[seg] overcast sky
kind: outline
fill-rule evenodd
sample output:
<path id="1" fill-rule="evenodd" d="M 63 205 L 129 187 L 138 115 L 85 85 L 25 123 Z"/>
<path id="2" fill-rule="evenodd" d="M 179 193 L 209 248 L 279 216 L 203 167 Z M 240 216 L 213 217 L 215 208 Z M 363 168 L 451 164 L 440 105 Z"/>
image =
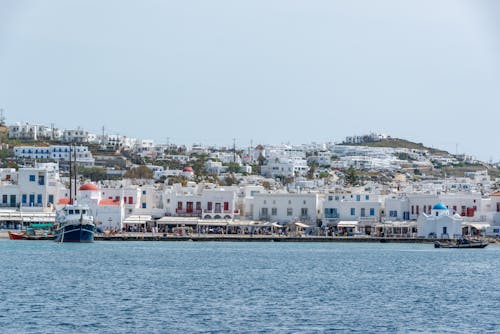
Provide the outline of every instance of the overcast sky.
<path id="1" fill-rule="evenodd" d="M 28 121 L 65 128 L 81 127 L 98 134 L 104 125 L 106 133 L 153 139 L 158 142 L 185 144 L 197 143 L 231 145 L 234 137 L 238 146 L 289 142 L 294 144 L 342 140 L 345 136 L 377 132 L 421 142 L 427 145 L 474 155 L 483 160 L 500 160 L 499 130 L 500 116 L 500 1 L 492 0 L 343 0 L 209 0 L 80 1 L 58 0 L 36 1 L 0 0 L 0 108 L 4 108 L 7 123 Z"/>

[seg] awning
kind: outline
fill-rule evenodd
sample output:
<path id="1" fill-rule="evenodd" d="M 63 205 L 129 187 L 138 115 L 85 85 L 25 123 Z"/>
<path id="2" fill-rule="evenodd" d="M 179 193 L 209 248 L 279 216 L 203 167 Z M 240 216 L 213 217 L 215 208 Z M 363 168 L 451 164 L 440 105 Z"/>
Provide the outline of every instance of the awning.
<path id="1" fill-rule="evenodd" d="M 224 220 L 219 220 L 213 219 L 215 220 L 201 220 L 198 222 L 198 226 L 227 226 L 228 224 L 228 222 Z"/>
<path id="2" fill-rule="evenodd" d="M 151 215 L 132 215 L 128 217 L 123 221 L 123 224 L 133 225 L 134 224 L 139 225 L 143 225 L 147 222 L 151 221 L 152 217 Z"/>
<path id="3" fill-rule="evenodd" d="M 468 223 L 468 222 L 463 224 L 466 226 L 470 226 L 478 230 L 484 230 L 491 226 L 489 225 L 491 224 L 483 223 Z"/>
<path id="4" fill-rule="evenodd" d="M 34 223 L 36 224 L 32 224 L 29 226 L 36 229 L 37 228 L 51 228 L 55 225 L 52 223 L 38 224 Z"/>
<path id="5" fill-rule="evenodd" d="M 358 221 L 340 221 L 337 225 L 337 227 L 357 227 L 359 223 Z"/>
<path id="6" fill-rule="evenodd" d="M 309 227 L 309 225 L 298 222 L 297 222 L 293 223 L 293 224 L 299 227 L 305 228 Z"/>
<path id="7" fill-rule="evenodd" d="M 155 222 L 159 225 L 197 225 L 198 223 L 198 218 L 194 217 L 195 218 L 187 217 L 163 217 L 158 220 Z"/>

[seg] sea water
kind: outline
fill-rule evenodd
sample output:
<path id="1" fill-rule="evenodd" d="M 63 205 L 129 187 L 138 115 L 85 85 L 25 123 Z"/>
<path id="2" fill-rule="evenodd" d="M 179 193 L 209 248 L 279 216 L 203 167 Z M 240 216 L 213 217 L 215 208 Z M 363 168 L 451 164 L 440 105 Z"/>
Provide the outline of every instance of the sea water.
<path id="1" fill-rule="evenodd" d="M 363 243 L 203 242 L 131 242 L 101 241 L 90 244 L 58 244 L 54 242 L 0 240 L 0 333 L 402 333 L 500 333 L 500 247 L 491 245 L 484 249 L 434 249 L 432 245 Z"/>

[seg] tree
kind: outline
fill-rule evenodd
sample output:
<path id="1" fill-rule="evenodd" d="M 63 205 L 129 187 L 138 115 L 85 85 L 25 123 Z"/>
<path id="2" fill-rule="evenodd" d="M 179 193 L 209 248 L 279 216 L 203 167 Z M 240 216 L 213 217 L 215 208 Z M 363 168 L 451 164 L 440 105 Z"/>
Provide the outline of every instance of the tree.
<path id="1" fill-rule="evenodd" d="M 345 181 L 347 185 L 354 186 L 359 184 L 359 177 L 356 172 L 354 168 L 351 166 L 347 171 L 345 175 Z"/>
<path id="2" fill-rule="evenodd" d="M 224 185 L 229 186 L 236 185 L 240 182 L 239 181 L 234 175 L 235 174 L 233 174 L 226 176 L 224 179 Z"/>
<path id="3" fill-rule="evenodd" d="M 124 174 L 124 178 L 141 179 L 151 179 L 153 176 L 153 171 L 147 167 L 145 166 L 140 166 L 131 169 Z"/>
<path id="4" fill-rule="evenodd" d="M 228 172 L 233 173 L 238 173 L 240 171 L 240 167 L 239 164 L 231 162 L 227 164 L 228 168 Z"/>
<path id="5" fill-rule="evenodd" d="M 107 178 L 107 174 L 105 169 L 101 167 L 90 167 L 88 168 L 84 167 L 80 167 L 78 170 L 81 175 L 86 179 L 90 179 L 91 181 L 95 182 L 108 179 Z"/>
<path id="6" fill-rule="evenodd" d="M 317 169 L 317 164 L 313 162 L 310 167 L 309 171 L 307 173 L 307 178 L 310 179 L 314 179 L 314 176 Z"/>

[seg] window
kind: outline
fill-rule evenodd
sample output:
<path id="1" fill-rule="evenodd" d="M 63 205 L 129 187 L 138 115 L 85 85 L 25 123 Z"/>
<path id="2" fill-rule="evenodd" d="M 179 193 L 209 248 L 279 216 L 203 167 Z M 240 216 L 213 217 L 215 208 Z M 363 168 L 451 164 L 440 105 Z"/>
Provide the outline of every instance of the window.
<path id="1" fill-rule="evenodd" d="M 22 196 L 22 202 L 21 200 L 22 204 L 26 204 L 27 202 L 27 196 L 28 195 L 24 194 Z"/>
<path id="2" fill-rule="evenodd" d="M 35 196 L 34 194 L 30 194 L 29 197 L 29 204 L 30 206 L 34 205 L 35 201 Z"/>
<path id="3" fill-rule="evenodd" d="M 308 214 L 308 209 L 306 208 L 302 208 L 301 211 L 301 217 L 306 217 Z"/>
<path id="4" fill-rule="evenodd" d="M 351 208 L 350 210 L 350 214 L 351 216 L 355 216 L 355 208 Z"/>
<path id="5" fill-rule="evenodd" d="M 128 204 L 133 204 L 133 198 L 134 197 L 130 196 L 128 198 Z"/>
<path id="6" fill-rule="evenodd" d="M 42 196 L 43 195 L 39 194 L 37 196 L 37 204 L 42 204 Z"/>
<path id="7" fill-rule="evenodd" d="M 365 201 L 366 199 L 368 202 L 369 198 L 369 195 L 366 195 L 365 197 Z"/>
<path id="8" fill-rule="evenodd" d="M 365 208 L 361 208 L 361 212 L 360 213 L 361 217 L 365 217 L 366 216 L 365 212 Z"/>
<path id="9" fill-rule="evenodd" d="M 271 215 L 276 216 L 277 214 L 277 208 L 272 208 L 271 211 Z"/>
<path id="10" fill-rule="evenodd" d="M 143 190 L 142 193 L 144 195 L 146 195 L 146 190 Z"/>
<path id="11" fill-rule="evenodd" d="M 360 201 L 361 196 L 360 195 L 356 195 L 356 201 Z"/>
<path id="12" fill-rule="evenodd" d="M 36 177 L 34 176 L 36 175 L 29 175 L 29 181 L 31 182 L 35 182 Z"/>
<path id="13" fill-rule="evenodd" d="M 145 207 L 147 207 L 145 202 L 142 203 L 142 208 L 145 209 L 147 208 Z"/>
<path id="14" fill-rule="evenodd" d="M 48 202 L 54 204 L 54 195 L 50 194 L 48 197 Z"/>
<path id="15" fill-rule="evenodd" d="M 333 200 L 333 196 L 328 196 L 328 201 L 332 201 Z"/>
<path id="16" fill-rule="evenodd" d="M 261 211 L 261 216 L 263 217 L 267 217 L 268 215 L 268 208 L 262 208 Z"/>
<path id="17" fill-rule="evenodd" d="M 224 211 L 229 211 L 229 202 L 224 202 L 223 207 L 224 207 Z"/>
<path id="18" fill-rule="evenodd" d="M 2 203 L 5 204 L 8 202 L 8 195 L 2 195 Z"/>
<path id="19" fill-rule="evenodd" d="M 182 201 L 178 201 L 177 209 L 181 210 L 183 207 L 183 202 Z"/>
<path id="20" fill-rule="evenodd" d="M 287 216 L 292 216 L 293 214 L 293 208 L 287 208 Z"/>
<path id="21" fill-rule="evenodd" d="M 370 214 L 369 212 L 370 216 L 374 216 L 375 214 L 375 209 L 374 208 L 370 208 Z"/>

